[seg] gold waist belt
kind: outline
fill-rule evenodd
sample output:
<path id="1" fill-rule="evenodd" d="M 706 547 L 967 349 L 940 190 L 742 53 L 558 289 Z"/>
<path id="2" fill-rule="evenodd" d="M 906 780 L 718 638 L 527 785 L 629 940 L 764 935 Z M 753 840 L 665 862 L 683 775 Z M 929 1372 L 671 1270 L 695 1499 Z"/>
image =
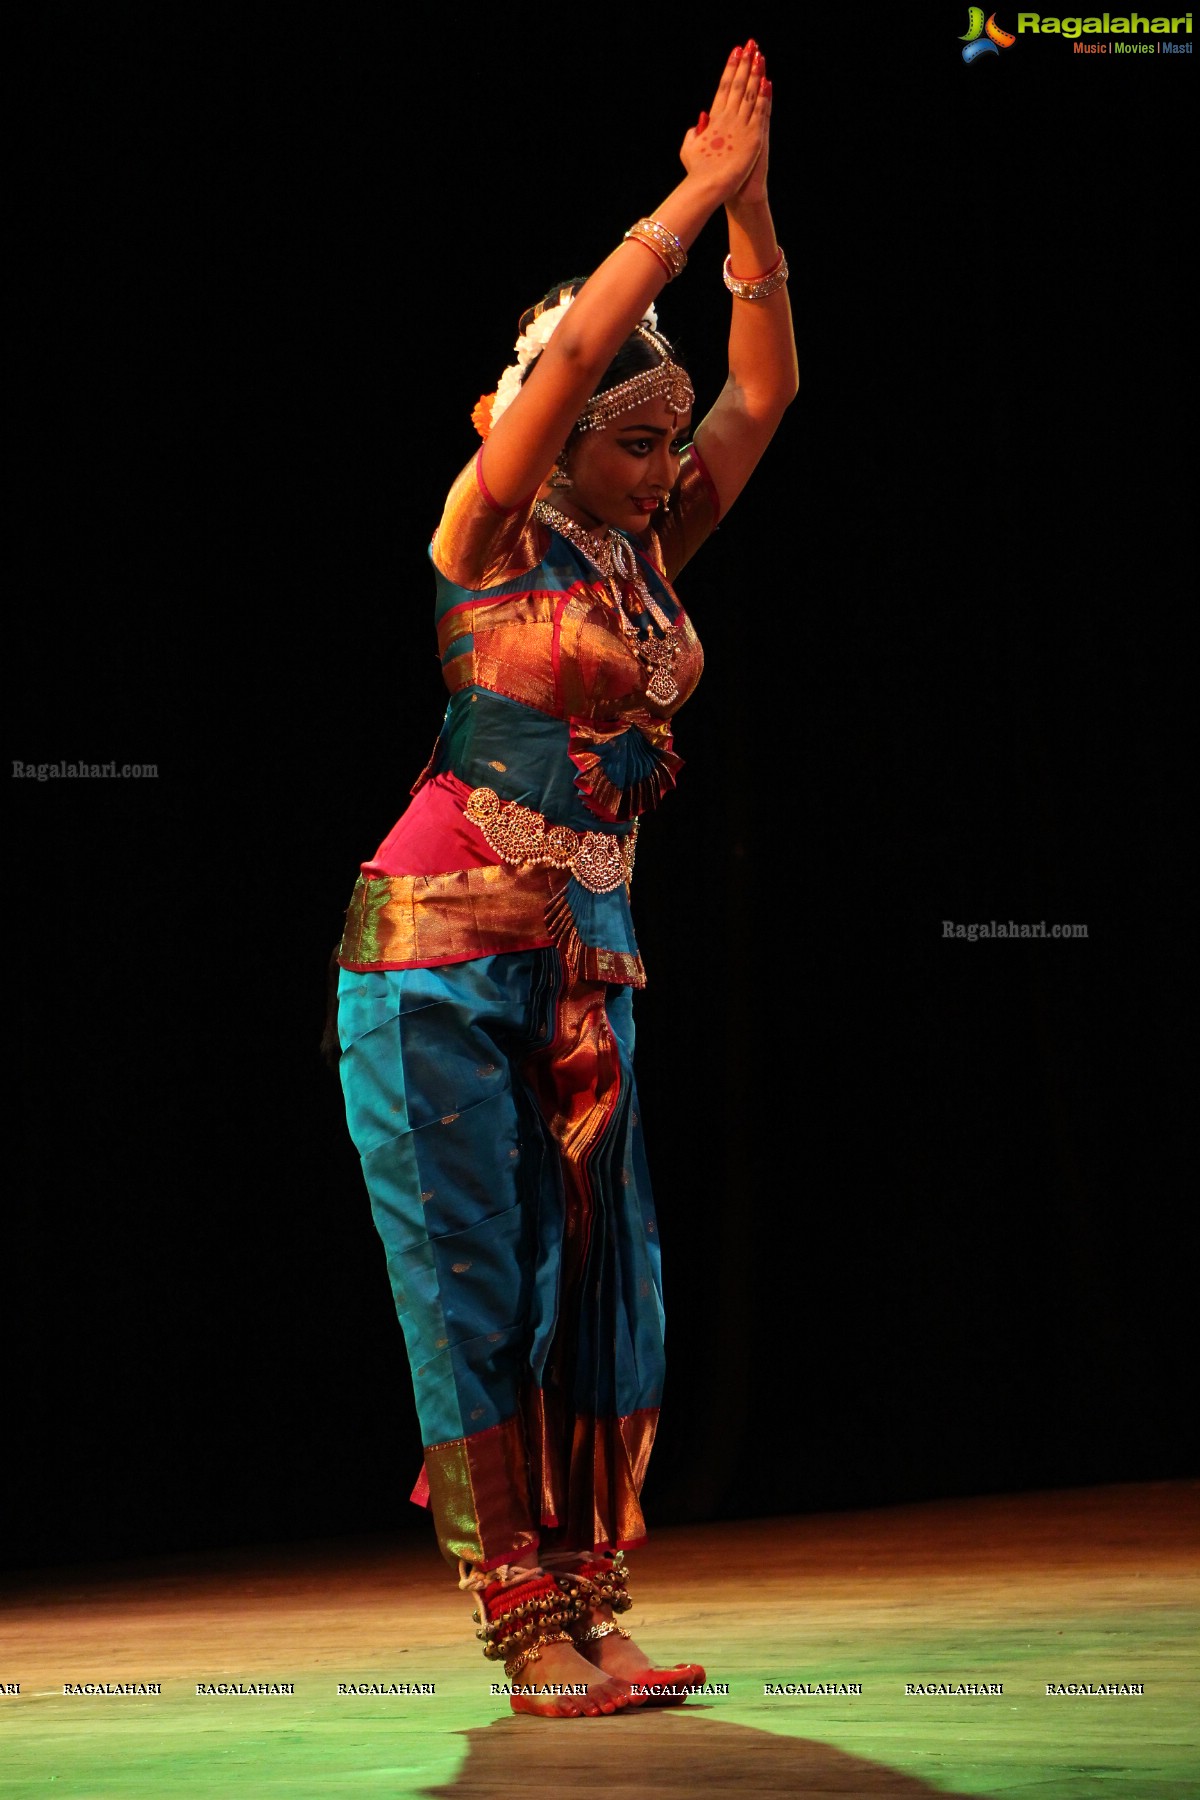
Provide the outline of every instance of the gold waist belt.
<path id="1" fill-rule="evenodd" d="M 470 793 L 464 809 L 466 818 L 479 828 L 490 849 L 507 864 L 536 864 L 569 871 L 584 888 L 596 894 L 610 893 L 631 879 L 635 853 L 636 824 L 626 837 L 594 830 L 581 833 L 562 825 L 550 824 L 541 813 L 515 802 L 503 802 L 494 790 L 480 786 Z"/>

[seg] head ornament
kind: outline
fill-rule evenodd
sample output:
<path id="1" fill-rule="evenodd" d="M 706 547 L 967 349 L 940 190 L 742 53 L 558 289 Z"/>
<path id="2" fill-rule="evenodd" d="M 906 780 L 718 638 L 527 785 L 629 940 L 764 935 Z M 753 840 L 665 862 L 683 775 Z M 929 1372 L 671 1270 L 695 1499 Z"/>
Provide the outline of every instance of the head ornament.
<path id="1" fill-rule="evenodd" d="M 614 419 L 654 398 L 661 398 L 675 415 L 685 413 L 694 405 L 695 395 L 690 379 L 685 370 L 673 360 L 669 343 L 654 326 L 643 321 L 634 332 L 657 353 L 658 361 L 617 386 L 597 392 L 587 402 L 577 422 L 578 430 L 601 429 Z"/>
<path id="2" fill-rule="evenodd" d="M 656 352 L 657 362 L 619 385 L 594 394 L 586 404 L 576 425 L 579 430 L 601 429 L 613 419 L 660 395 L 677 414 L 687 411 L 694 403 L 694 391 L 687 373 L 673 360 L 669 343 L 657 330 L 657 316 L 652 303 L 634 332 Z M 519 392 L 528 369 L 549 341 L 575 298 L 573 291 L 560 290 L 558 300 L 539 309 L 514 344 L 517 360 L 505 369 L 493 394 L 481 396 L 471 419 L 484 440 Z"/>

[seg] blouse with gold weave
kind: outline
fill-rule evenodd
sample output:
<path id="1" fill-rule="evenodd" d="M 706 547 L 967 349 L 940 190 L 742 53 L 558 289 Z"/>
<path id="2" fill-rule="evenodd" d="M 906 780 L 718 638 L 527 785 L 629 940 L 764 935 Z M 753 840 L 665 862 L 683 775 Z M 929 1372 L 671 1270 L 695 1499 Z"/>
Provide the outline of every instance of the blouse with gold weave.
<path id="1" fill-rule="evenodd" d="M 681 761 L 674 753 L 670 720 L 700 679 L 701 645 L 670 583 L 718 521 L 715 490 L 693 445 L 685 452 L 669 510 L 639 539 L 620 537 L 617 560 L 625 570 L 607 578 L 584 551 L 529 503 L 502 510 L 484 488 L 478 456 L 455 481 L 430 549 L 437 582 L 436 620 L 443 673 L 451 697 L 432 757 L 413 788 L 410 806 L 359 875 L 338 959 L 353 971 L 444 965 L 498 953 L 558 945 L 571 972 L 586 980 L 645 985 L 628 903 L 638 818 L 674 784 Z"/>

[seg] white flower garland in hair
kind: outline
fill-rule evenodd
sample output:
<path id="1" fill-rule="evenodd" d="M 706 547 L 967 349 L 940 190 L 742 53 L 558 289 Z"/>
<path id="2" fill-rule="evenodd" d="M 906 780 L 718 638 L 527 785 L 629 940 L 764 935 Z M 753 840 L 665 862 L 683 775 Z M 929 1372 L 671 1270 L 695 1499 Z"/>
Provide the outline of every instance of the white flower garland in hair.
<path id="1" fill-rule="evenodd" d="M 567 293 L 552 307 L 546 308 L 531 321 L 529 327 L 518 338 L 514 347 L 518 360 L 503 371 L 490 404 L 489 429 L 493 427 L 519 394 L 528 367 L 545 348 L 576 296 Z M 640 321 L 657 330 L 657 313 L 652 302 Z"/>

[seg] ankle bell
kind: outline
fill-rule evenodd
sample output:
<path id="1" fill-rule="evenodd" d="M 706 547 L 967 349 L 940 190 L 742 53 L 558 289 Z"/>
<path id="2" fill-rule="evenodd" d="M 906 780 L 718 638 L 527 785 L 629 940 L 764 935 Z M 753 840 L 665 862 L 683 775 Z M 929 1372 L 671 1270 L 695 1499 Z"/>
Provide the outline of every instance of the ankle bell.
<path id="1" fill-rule="evenodd" d="M 479 1627 L 474 1635 L 483 1642 L 483 1656 L 492 1660 L 508 1661 L 541 1641 L 553 1641 L 551 1634 L 562 1631 L 576 1616 L 577 1609 L 574 1598 L 564 1593 L 554 1578 L 539 1570 L 509 1582 L 494 1580 L 477 1587 L 479 1606 L 474 1616 Z"/>

